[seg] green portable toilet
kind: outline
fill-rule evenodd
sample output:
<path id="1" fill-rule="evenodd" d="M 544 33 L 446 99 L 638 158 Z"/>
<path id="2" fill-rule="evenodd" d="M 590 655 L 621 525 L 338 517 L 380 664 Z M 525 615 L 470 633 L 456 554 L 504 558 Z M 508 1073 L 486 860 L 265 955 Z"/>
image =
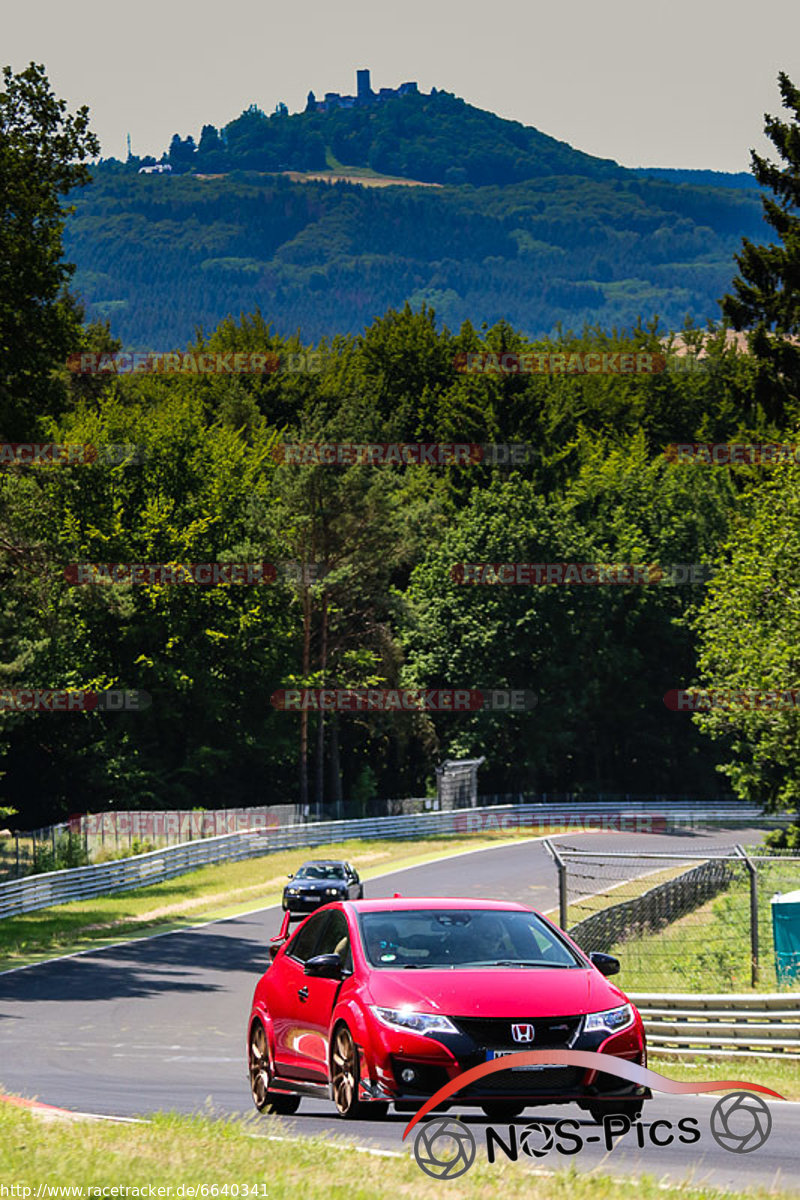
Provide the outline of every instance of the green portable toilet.
<path id="1" fill-rule="evenodd" d="M 771 903 L 777 982 L 779 986 L 784 985 L 800 984 L 800 889 L 793 892 L 773 895 Z"/>

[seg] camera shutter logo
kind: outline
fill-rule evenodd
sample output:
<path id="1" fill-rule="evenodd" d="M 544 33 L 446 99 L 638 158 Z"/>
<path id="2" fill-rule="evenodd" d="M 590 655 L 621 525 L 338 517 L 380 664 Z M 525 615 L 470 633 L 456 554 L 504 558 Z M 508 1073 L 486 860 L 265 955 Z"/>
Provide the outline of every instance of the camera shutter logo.
<path id="1" fill-rule="evenodd" d="M 772 1126 L 772 1117 L 766 1102 L 758 1096 L 738 1090 L 719 1100 L 711 1112 L 710 1121 L 711 1133 L 718 1145 L 732 1153 L 743 1154 L 759 1149 L 769 1138 Z"/>
<path id="2" fill-rule="evenodd" d="M 428 1121 L 420 1127 L 414 1145 L 414 1154 L 419 1167 L 432 1178 L 446 1180 L 454 1179 L 466 1173 L 473 1164 L 476 1153 L 476 1144 L 474 1136 L 465 1124 L 453 1118 L 442 1117 Z"/>
<path id="3" fill-rule="evenodd" d="M 530 1157 L 539 1158 L 545 1157 L 552 1148 L 554 1143 L 553 1129 L 543 1122 L 534 1121 L 527 1124 L 520 1135 L 520 1145 L 525 1154 Z"/>
<path id="4" fill-rule="evenodd" d="M 515 1042 L 523 1044 L 528 1044 L 534 1042 L 535 1032 L 534 1024 L 528 1023 L 519 1023 L 517 1024 L 512 1024 L 511 1029 L 512 1037 Z"/>

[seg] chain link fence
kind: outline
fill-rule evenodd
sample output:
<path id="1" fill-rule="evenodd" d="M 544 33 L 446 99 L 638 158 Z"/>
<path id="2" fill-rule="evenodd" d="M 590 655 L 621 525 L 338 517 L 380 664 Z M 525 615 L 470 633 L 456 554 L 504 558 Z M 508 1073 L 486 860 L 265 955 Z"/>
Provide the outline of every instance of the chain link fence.
<path id="1" fill-rule="evenodd" d="M 787 986 L 786 971 L 777 973 L 770 907 L 772 895 L 800 889 L 800 855 L 789 851 L 748 853 L 737 845 L 703 854 L 623 853 L 588 852 L 550 840 L 546 844 L 559 871 L 559 922 L 585 951 L 598 950 L 618 956 L 622 965 L 621 983 L 627 991 L 702 992 L 731 992 Z M 800 973 L 788 985 L 800 989 Z"/>
<path id="2" fill-rule="evenodd" d="M 749 853 L 739 846 L 717 849 L 706 854 L 620 853 L 588 852 L 553 841 L 546 843 L 557 866 L 559 878 L 559 922 L 586 952 L 598 950 L 620 957 L 622 968 L 621 982 L 626 991 L 722 993 L 787 985 L 787 973 L 776 971 L 770 900 L 774 894 L 800 889 L 800 854 L 780 851 Z M 787 986 L 800 987 L 800 975 L 796 975 Z"/>

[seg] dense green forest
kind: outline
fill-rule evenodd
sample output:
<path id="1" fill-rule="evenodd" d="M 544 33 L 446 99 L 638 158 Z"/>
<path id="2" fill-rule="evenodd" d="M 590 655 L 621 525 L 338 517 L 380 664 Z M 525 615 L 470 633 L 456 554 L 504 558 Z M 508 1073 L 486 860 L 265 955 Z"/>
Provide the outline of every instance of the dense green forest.
<path id="1" fill-rule="evenodd" d="M 431 305 L 452 329 L 465 320 L 508 321 L 532 337 L 550 333 L 559 325 L 579 330 L 586 323 L 630 327 L 640 315 L 659 315 L 667 328 L 680 328 L 688 315 L 701 322 L 718 313 L 717 300 L 729 283 L 741 237 L 764 238 L 758 192 L 671 183 L 633 176 L 599 180 L 574 174 L 501 187 L 371 188 L 349 183 L 293 182 L 284 177 L 236 173 L 221 179 L 129 175 L 99 170 L 94 183 L 73 197 L 75 211 L 65 230 L 65 253 L 79 266 L 73 283 L 92 319 L 107 319 L 127 347 L 159 350 L 185 345 L 198 324 L 210 332 L 223 317 L 260 309 L 284 336 L 300 331 L 314 341 L 333 332 L 356 333 L 388 307 Z"/>
<path id="2" fill-rule="evenodd" d="M 728 791 L 774 805 L 796 802 L 800 744 L 796 711 L 693 715 L 669 710 L 663 696 L 676 687 L 798 687 L 799 467 L 678 462 L 666 450 L 675 441 L 800 441 L 800 372 L 789 354 L 800 320 L 785 290 L 772 307 L 772 283 L 796 272 L 793 225 L 780 247 L 745 245 L 725 315 L 759 329 L 766 310 L 771 328 L 744 354 L 726 342 L 725 327 L 685 333 L 693 368 L 635 375 L 464 374 L 457 366 L 469 352 L 661 351 L 663 330 L 655 322 L 536 338 L 506 319 L 449 322 L 434 306 L 382 306 L 381 261 L 400 250 L 446 254 L 454 269 L 478 279 L 492 247 L 499 279 L 525 195 L 528 222 L 569 258 L 582 246 L 580 221 L 598 221 L 612 195 L 628 215 L 607 260 L 610 271 L 648 237 L 673 261 L 675 230 L 662 232 L 642 194 L 661 196 L 690 241 L 714 219 L 721 246 L 753 203 L 744 191 L 715 192 L 648 181 L 573 182 L 573 210 L 549 209 L 536 184 L 452 195 L 460 218 L 444 220 L 433 192 L 394 194 L 238 180 L 235 189 L 248 220 L 232 221 L 228 186 L 216 181 L 107 178 L 79 192 L 66 243 L 73 248 L 92 205 L 107 236 L 108 269 L 115 243 L 125 277 L 136 280 L 136 246 L 158 228 L 161 263 L 147 335 L 160 350 L 179 334 L 162 332 L 169 313 L 193 304 L 200 324 L 209 302 L 191 291 L 198 256 L 246 259 L 253 224 L 290 270 L 325 273 L 334 229 L 343 258 L 355 233 L 375 257 L 375 277 L 352 264 L 358 330 L 300 339 L 280 329 L 275 308 L 221 321 L 188 344 L 191 352 L 268 351 L 282 363 L 314 347 L 319 370 L 263 374 L 83 376 L 66 370 L 63 351 L 114 350 L 119 324 L 79 323 L 80 310 L 64 291 L 60 241 L 66 216 L 53 206 L 45 222 L 24 188 L 31 161 L 45 179 L 41 142 L 27 140 L 23 126 L 17 141 L 0 142 L 19 187 L 0 250 L 19 264 L 0 305 L 0 336 L 7 345 L 25 304 L 40 324 L 30 338 L 0 389 L 4 439 L 137 447 L 134 460 L 31 464 L 7 460 L 0 471 L 0 688 L 143 689 L 153 702 L 140 712 L 31 712 L 0 708 L 0 799 L 26 826 L 85 809 L 238 805 L 301 799 L 304 791 L 325 810 L 357 814 L 379 797 L 426 794 L 443 757 L 485 755 L 480 790 L 721 794 Z M 298 687 L 516 688 L 537 693 L 536 709 L 521 712 L 300 714 L 273 707 L 275 690 Z M 717 571 L 707 583 L 628 586 L 465 586 L 453 567 L 467 562 L 708 564 Z M 285 442 L 525 444 L 533 448 L 525 465 L 295 465 L 278 451 Z M 283 569 L 269 585 L 72 584 L 68 567 L 78 563 L 207 563 L 216 561 L 316 565 L 313 584 Z M 81 172 L 63 165 L 92 147 L 80 123 L 48 159 L 51 195 L 75 195 Z M 331 319 L 324 292 L 305 280 L 296 296 L 320 297 L 320 327 Z M 44 103 L 47 81 L 32 68 L 24 83 Z M 200 188 L 209 211 L 193 221 Z M 19 109 L 18 83 L 5 82 Z"/>
<path id="3" fill-rule="evenodd" d="M 467 324 L 456 335 L 439 328 L 432 311 L 385 313 L 358 337 L 338 337 L 324 348 L 318 373 L 257 376 L 129 377 L 110 382 L 62 375 L 64 410 L 47 432 L 58 443 L 137 445 L 140 463 L 13 466 L 4 473 L 4 683 L 145 689 L 153 698 L 149 710 L 128 714 L 4 714 L 5 798 L 32 816 L 91 807 L 273 802 L 298 796 L 299 714 L 274 711 L 270 694 L 286 686 L 502 687 L 534 690 L 540 701 L 532 713 L 339 714 L 323 728 L 323 803 L 332 804 L 340 787 L 347 811 L 374 796 L 424 793 L 442 756 L 485 754 L 484 790 L 715 792 L 728 786 L 714 774 L 721 753 L 686 715 L 667 711 L 663 694 L 696 680 L 696 640 L 688 619 L 707 589 L 679 584 L 648 587 L 464 587 L 452 578 L 459 562 L 713 562 L 730 538 L 746 488 L 765 468 L 719 468 L 668 461 L 668 443 L 781 433 L 751 402 L 753 363 L 715 343 L 710 370 L 627 377 L 463 376 L 453 366 L 457 354 L 485 348 L 523 350 L 528 342 L 506 324 L 480 334 Z M 490 466 L 295 466 L 272 453 L 276 443 L 325 441 L 527 443 L 538 451 L 530 464 L 513 472 Z M 63 568 L 81 562 L 211 562 L 319 562 L 323 576 L 306 589 L 283 577 L 269 587 L 69 586 Z M 204 349 L 266 349 L 283 356 L 298 350 L 255 318 L 221 324 Z M 642 329 L 632 340 L 591 334 L 568 345 L 659 348 L 654 332 Z M 313 715 L 309 741 L 313 796 L 318 727 Z M 311 639 L 309 659 L 302 661 L 306 616 Z"/>

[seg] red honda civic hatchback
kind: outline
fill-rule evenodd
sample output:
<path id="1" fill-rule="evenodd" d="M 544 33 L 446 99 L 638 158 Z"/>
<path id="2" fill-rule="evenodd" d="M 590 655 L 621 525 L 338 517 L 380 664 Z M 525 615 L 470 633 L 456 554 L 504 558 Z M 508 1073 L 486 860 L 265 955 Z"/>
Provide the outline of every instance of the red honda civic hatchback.
<path id="1" fill-rule="evenodd" d="M 413 1111 L 460 1072 L 517 1050 L 551 1048 L 593 1050 L 646 1065 L 645 1037 L 640 1015 L 624 994 L 604 977 L 619 970 L 619 962 L 606 954 L 587 957 L 561 930 L 535 911 L 515 903 L 465 899 L 397 899 L 340 902 L 319 909 L 291 933 L 273 940 L 271 963 L 256 986 L 248 1029 L 248 1063 L 253 1101 L 260 1112 L 294 1113 L 302 1096 L 332 1099 L 343 1117 L 382 1117 L 392 1102 L 398 1111 Z M 649 1093 L 613 1075 L 567 1066 L 510 1068 L 492 1073 L 457 1093 L 458 1106 L 478 1106 L 493 1119 L 512 1119 L 531 1105 L 576 1102 L 597 1120 L 613 1111 L 636 1117 Z"/>

